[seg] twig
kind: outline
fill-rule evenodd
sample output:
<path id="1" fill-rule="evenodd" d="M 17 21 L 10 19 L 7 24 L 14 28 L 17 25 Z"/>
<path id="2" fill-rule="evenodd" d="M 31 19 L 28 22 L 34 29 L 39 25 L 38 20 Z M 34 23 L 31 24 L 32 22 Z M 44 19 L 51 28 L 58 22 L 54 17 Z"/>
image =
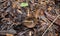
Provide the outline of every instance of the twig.
<path id="1" fill-rule="evenodd" d="M 53 24 L 57 19 L 60 15 L 58 15 L 51 24 L 45 31 L 42 35 L 42 36 L 46 35 L 45 34 L 48 30 Z"/>

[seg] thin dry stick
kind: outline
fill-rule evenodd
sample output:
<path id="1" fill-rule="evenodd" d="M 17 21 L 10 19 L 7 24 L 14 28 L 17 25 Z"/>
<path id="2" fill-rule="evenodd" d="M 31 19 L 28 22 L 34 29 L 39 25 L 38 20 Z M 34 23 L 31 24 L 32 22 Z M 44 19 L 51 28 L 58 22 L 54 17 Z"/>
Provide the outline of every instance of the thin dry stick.
<path id="1" fill-rule="evenodd" d="M 32 31 L 29 31 L 29 36 L 32 36 Z"/>
<path id="2" fill-rule="evenodd" d="M 58 15 L 51 24 L 45 31 L 42 35 L 42 36 L 46 35 L 45 34 L 48 30 L 53 24 L 57 19 L 60 15 Z"/>

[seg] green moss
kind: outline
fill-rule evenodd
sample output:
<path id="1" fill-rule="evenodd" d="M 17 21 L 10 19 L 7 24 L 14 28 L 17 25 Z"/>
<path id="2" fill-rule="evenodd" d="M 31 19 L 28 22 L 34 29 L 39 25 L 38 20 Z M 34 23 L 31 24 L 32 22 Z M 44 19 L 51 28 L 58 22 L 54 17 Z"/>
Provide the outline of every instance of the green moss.
<path id="1" fill-rule="evenodd" d="M 21 7 L 25 7 L 28 6 L 28 3 L 21 3 L 20 5 Z"/>

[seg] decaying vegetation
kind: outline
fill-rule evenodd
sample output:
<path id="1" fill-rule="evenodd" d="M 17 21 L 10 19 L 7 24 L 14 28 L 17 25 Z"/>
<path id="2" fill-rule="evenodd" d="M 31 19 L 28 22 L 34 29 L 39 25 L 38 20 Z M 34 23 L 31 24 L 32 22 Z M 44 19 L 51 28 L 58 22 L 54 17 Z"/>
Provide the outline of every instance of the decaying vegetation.
<path id="1" fill-rule="evenodd" d="M 0 36 L 60 36 L 60 0 L 0 0 Z M 27 3 L 28 5 L 24 7 L 21 7 L 20 3 L 21 4 L 22 3 Z"/>

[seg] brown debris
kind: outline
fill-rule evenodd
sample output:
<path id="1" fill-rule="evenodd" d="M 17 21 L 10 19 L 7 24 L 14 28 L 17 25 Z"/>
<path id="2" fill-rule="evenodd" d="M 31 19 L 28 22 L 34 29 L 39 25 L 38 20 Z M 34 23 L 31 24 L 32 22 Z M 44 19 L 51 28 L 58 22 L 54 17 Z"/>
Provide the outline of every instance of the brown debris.
<path id="1" fill-rule="evenodd" d="M 47 30 L 47 28 L 50 26 L 48 25 L 52 25 L 51 24 L 55 18 L 59 15 L 60 15 L 60 1 L 58 0 L 0 0 L 0 35 L 13 36 L 42 36 L 45 31 L 48 30 L 47 31 L 44 36 L 60 36 L 60 32 L 59 34 L 60 30 L 59 27 L 60 29 L 60 17 L 56 18 L 58 19 L 53 23 L 53 26 L 49 27 L 51 28 Z M 28 6 L 24 7 L 21 7 L 20 4 L 24 2 L 24 3 L 28 3 Z"/>

